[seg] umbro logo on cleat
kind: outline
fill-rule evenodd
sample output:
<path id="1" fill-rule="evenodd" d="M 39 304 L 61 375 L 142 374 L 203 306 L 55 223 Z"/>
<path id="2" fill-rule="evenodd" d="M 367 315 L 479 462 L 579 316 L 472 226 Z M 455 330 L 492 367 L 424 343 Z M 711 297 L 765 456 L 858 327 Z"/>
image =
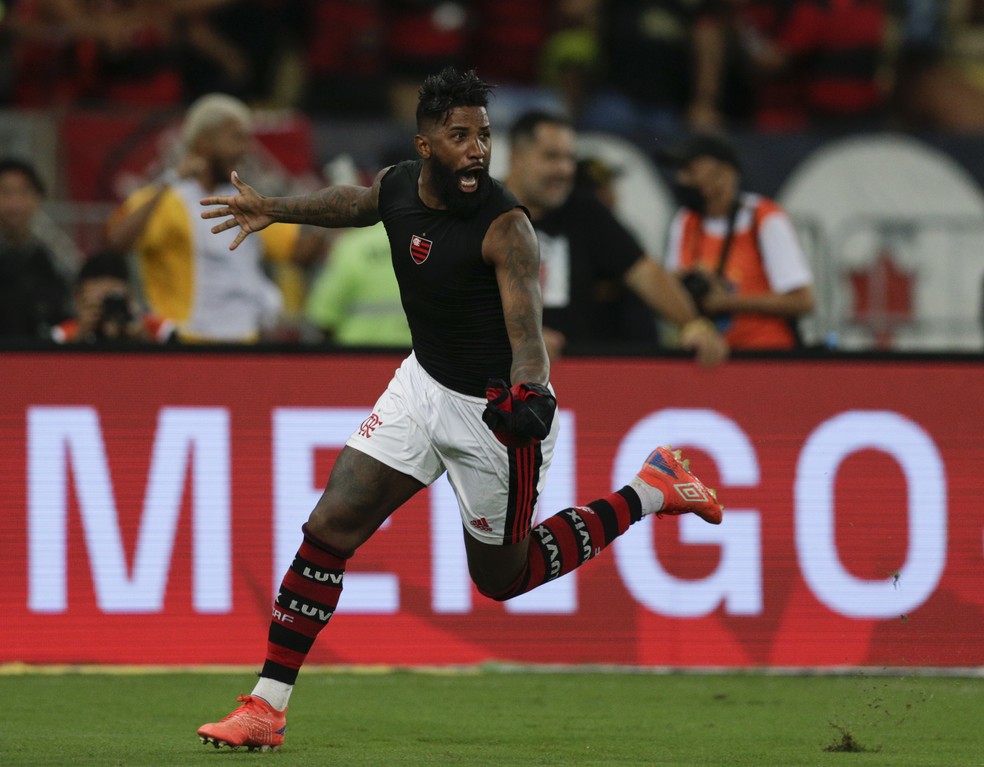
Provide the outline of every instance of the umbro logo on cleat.
<path id="1" fill-rule="evenodd" d="M 480 518 L 470 520 L 469 524 L 476 529 L 480 531 L 490 533 L 495 531 L 493 529 L 484 516 Z"/>
<path id="2" fill-rule="evenodd" d="M 707 502 L 709 499 L 701 486 L 695 483 L 682 483 L 674 485 L 674 488 L 682 499 L 687 502 Z"/>

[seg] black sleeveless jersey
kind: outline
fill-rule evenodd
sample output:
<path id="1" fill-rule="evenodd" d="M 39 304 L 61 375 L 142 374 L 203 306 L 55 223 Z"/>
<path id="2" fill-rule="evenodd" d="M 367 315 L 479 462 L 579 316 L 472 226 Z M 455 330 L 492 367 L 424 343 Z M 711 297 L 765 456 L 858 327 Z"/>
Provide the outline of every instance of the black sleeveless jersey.
<path id="1" fill-rule="evenodd" d="M 423 161 L 404 161 L 392 167 L 381 181 L 378 207 L 390 241 L 393 264 L 411 333 L 415 356 L 426 372 L 443 385 L 464 394 L 484 397 L 488 379 L 495 377 L 509 381 L 512 359 L 494 268 L 482 259 L 482 244 L 490 224 L 504 212 L 521 205 L 498 181 L 493 180 L 493 191 L 483 206 L 473 215 L 466 218 L 425 206 L 418 196 L 418 181 Z"/>

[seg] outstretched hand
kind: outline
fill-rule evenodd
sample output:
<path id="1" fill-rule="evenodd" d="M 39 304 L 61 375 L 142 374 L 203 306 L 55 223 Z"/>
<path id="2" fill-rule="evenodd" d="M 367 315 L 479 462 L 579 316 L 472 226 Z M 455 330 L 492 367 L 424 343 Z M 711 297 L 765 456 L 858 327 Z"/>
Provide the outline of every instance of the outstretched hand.
<path id="1" fill-rule="evenodd" d="M 274 222 L 273 218 L 264 212 L 263 202 L 265 198 L 240 179 L 234 170 L 230 180 L 240 193 L 234 196 L 217 196 L 207 197 L 200 200 L 201 206 L 216 206 L 202 212 L 201 217 L 206 219 L 229 217 L 210 229 L 214 235 L 237 226 L 241 229 L 228 249 L 233 250 L 251 233 L 261 230 Z"/>

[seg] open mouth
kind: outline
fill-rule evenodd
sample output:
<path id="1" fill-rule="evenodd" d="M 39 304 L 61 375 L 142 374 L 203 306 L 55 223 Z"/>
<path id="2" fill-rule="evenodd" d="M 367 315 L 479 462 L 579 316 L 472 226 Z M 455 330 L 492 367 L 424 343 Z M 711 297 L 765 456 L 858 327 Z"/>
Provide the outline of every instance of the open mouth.
<path id="1" fill-rule="evenodd" d="M 469 193 L 476 191 L 479 186 L 479 182 L 480 174 L 486 172 L 483 167 L 474 167 L 457 173 L 458 187 L 462 192 Z"/>

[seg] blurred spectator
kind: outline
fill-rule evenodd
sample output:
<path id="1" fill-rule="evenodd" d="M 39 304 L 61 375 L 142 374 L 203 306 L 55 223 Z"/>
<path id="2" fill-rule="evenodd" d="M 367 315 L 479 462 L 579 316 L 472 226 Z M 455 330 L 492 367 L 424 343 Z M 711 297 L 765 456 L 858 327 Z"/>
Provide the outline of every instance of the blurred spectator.
<path id="1" fill-rule="evenodd" d="M 304 63 L 306 78 L 302 103 L 306 110 L 315 114 L 342 115 L 380 115 L 388 113 L 389 105 L 385 79 L 385 34 L 383 5 L 381 0 L 309 0 L 306 9 L 306 25 L 301 37 L 304 47 Z"/>
<path id="2" fill-rule="evenodd" d="M 743 49 L 754 74 L 755 126 L 759 130 L 790 131 L 811 129 L 850 130 L 878 127 L 884 118 L 890 82 L 887 49 L 889 22 L 886 0 L 790 0 L 780 3 L 769 0 L 729 0 L 734 8 L 743 43 Z"/>
<path id="3" fill-rule="evenodd" d="M 389 115 L 402 122 L 413 124 L 420 78 L 447 65 L 463 63 L 467 57 L 472 17 L 471 3 L 453 0 L 312 0 L 307 7 L 308 29 L 304 37 L 307 80 L 303 104 L 312 112 L 333 115 L 378 116 Z"/>
<path id="4" fill-rule="evenodd" d="M 338 345 L 357 346 L 411 347 L 411 337 L 392 263 L 390 244 L 385 228 L 380 222 L 373 226 L 343 232 L 333 242 L 326 264 L 315 280 L 309 292 L 304 317 L 324 334 L 325 340 Z"/>
<path id="5" fill-rule="evenodd" d="M 4 107 L 12 103 L 15 81 L 15 74 L 14 51 L 16 43 L 16 37 L 13 25 L 10 20 L 12 9 L 4 7 L 4 13 L 0 17 L 0 107 Z"/>
<path id="6" fill-rule="evenodd" d="M 143 311 L 132 292 L 129 272 L 124 255 L 111 251 L 100 251 L 89 257 L 82 265 L 77 276 L 74 296 L 76 316 L 52 328 L 52 338 L 59 343 L 85 343 L 105 341 L 124 342 L 167 342 L 176 339 L 175 324 L 164 318 Z"/>
<path id="7" fill-rule="evenodd" d="M 169 22 L 172 16 L 165 5 L 137 0 L 35 0 L 14 5 L 12 25 L 19 44 L 15 48 L 16 81 L 15 102 L 21 106 L 47 106 L 52 104 L 105 103 L 164 105 L 178 103 L 181 97 L 181 80 Z"/>
<path id="8" fill-rule="evenodd" d="M 279 100 L 282 94 L 288 103 L 299 97 L 299 88 L 289 88 L 286 94 L 276 92 L 281 85 L 277 80 L 282 62 L 300 43 L 300 31 L 305 20 L 303 0 L 183 0 L 182 4 L 173 4 L 174 17 L 172 24 L 179 50 L 184 102 L 190 102 L 210 92 L 224 92 L 249 101 Z"/>
<path id="9" fill-rule="evenodd" d="M 606 84 L 586 105 L 579 118 L 579 127 L 597 130 L 616 130 L 635 135 L 673 135 L 683 127 L 712 128 L 723 124 L 720 106 L 726 48 L 724 9 L 718 0 L 624 0 L 602 5 L 600 27 L 607 66 Z"/>
<path id="10" fill-rule="evenodd" d="M 229 175 L 246 160 L 251 146 L 252 114 L 241 101 L 223 94 L 208 94 L 197 101 L 188 109 L 182 129 L 183 154 L 177 167 L 167 172 L 158 182 L 133 193 L 110 222 L 108 242 L 111 248 L 125 252 L 135 249 L 140 266 L 143 290 L 151 311 L 176 321 L 182 340 L 248 342 L 277 332 L 283 304 L 281 292 L 264 272 L 264 258 L 278 263 L 301 257 L 312 241 L 302 241 L 299 226 L 273 225 L 235 251 L 228 250 L 234 235 L 230 233 L 210 235 L 211 224 L 201 219 L 200 200 L 205 196 L 235 193 Z M 312 236 L 315 246 L 322 240 Z"/>
<path id="11" fill-rule="evenodd" d="M 615 182 L 621 172 L 597 157 L 585 157 L 577 161 L 575 170 L 574 193 L 594 195 L 608 210 L 615 211 L 617 204 L 617 197 Z"/>
<path id="12" fill-rule="evenodd" d="M 944 6 L 934 0 L 907 0 L 900 21 L 901 31 L 897 63 L 894 105 L 902 128 L 912 130 L 947 131 L 975 133 L 984 131 L 984 3 L 980 0 L 958 0 Z"/>
<path id="13" fill-rule="evenodd" d="M 370 227 L 340 230 L 331 243 L 326 261 L 312 282 L 304 309 L 305 319 L 321 334 L 321 340 L 341 346 L 368 346 L 406 348 L 411 347 L 411 336 L 392 262 L 390 243 L 385 228 L 380 222 Z M 325 176 L 331 185 L 360 183 L 358 176 L 360 172 L 348 156 L 340 156 L 325 166 Z M 384 147 L 380 154 L 379 168 L 385 168 L 416 156 L 414 148 L 401 143 Z"/>
<path id="14" fill-rule="evenodd" d="M 493 124 L 511 124 L 520 114 L 535 109 L 562 111 L 566 109 L 565 94 L 542 79 L 542 58 L 544 49 L 555 27 L 555 7 L 566 0 L 472 0 L 465 61 L 496 87 L 489 109 Z"/>
<path id="15" fill-rule="evenodd" d="M 55 256 L 32 231 L 32 223 L 40 207 L 45 191 L 43 183 L 32 165 L 20 159 L 0 159 L 0 337 L 28 339 L 48 338 L 52 326 L 62 321 L 69 315 L 70 293 L 68 277 L 58 268 Z"/>
<path id="16" fill-rule="evenodd" d="M 700 317 L 681 284 L 656 261 L 647 256 L 635 238 L 593 194 L 574 193 L 576 133 L 567 119 L 546 113 L 532 112 L 521 117 L 512 128 L 510 162 L 505 185 L 529 211 L 540 243 L 544 333 L 548 350 L 555 358 L 567 347 L 646 350 L 652 352 L 659 349 L 654 312 L 681 327 L 681 344 L 696 350 L 701 363 L 714 364 L 726 357 L 726 347 L 712 326 Z"/>
<path id="17" fill-rule="evenodd" d="M 550 33 L 551 13 L 555 0 L 471 0 L 473 19 L 469 29 L 468 62 L 488 81 L 501 87 L 512 85 L 531 87 L 537 84 L 541 51 Z"/>
<path id="18" fill-rule="evenodd" d="M 741 190 L 739 161 L 732 143 L 719 134 L 696 133 L 662 155 L 660 160 L 675 171 L 675 190 L 680 207 L 671 222 L 666 255 L 667 268 L 679 274 L 702 312 L 717 322 L 732 349 L 791 349 L 799 345 L 795 322 L 814 309 L 813 276 L 788 215 L 772 200 Z"/>
<path id="19" fill-rule="evenodd" d="M 387 29 L 385 51 L 391 115 L 397 120 L 408 125 L 414 125 L 421 78 L 450 65 L 461 65 L 471 56 L 468 49 L 471 12 L 470 3 L 453 0 L 383 0 L 383 4 Z"/>
<path id="20" fill-rule="evenodd" d="M 589 99 L 595 96 L 601 87 L 607 74 L 606 51 L 602 39 L 601 11 L 603 0 L 556 0 L 554 4 L 553 21 L 550 34 L 541 49 L 539 67 L 539 81 L 541 85 L 556 90 L 566 105 L 565 113 L 574 120 L 578 119 Z"/>
<path id="21" fill-rule="evenodd" d="M 186 0 L 166 4 L 151 0 L 26 0 L 14 4 L 4 27 L 11 41 L 14 78 L 13 99 L 18 106 L 48 106 L 54 104 L 164 106 L 186 103 L 206 91 L 221 90 L 248 98 L 261 98 L 272 88 L 272 72 L 284 41 L 282 32 L 294 21 L 296 2 L 276 3 L 271 0 Z"/>
<path id="22" fill-rule="evenodd" d="M 555 0 L 552 30 L 540 51 L 539 74 L 539 83 L 558 93 L 567 113 L 575 117 L 581 114 L 589 98 L 600 86 L 605 70 L 600 32 L 600 3 L 596 0 Z"/>

